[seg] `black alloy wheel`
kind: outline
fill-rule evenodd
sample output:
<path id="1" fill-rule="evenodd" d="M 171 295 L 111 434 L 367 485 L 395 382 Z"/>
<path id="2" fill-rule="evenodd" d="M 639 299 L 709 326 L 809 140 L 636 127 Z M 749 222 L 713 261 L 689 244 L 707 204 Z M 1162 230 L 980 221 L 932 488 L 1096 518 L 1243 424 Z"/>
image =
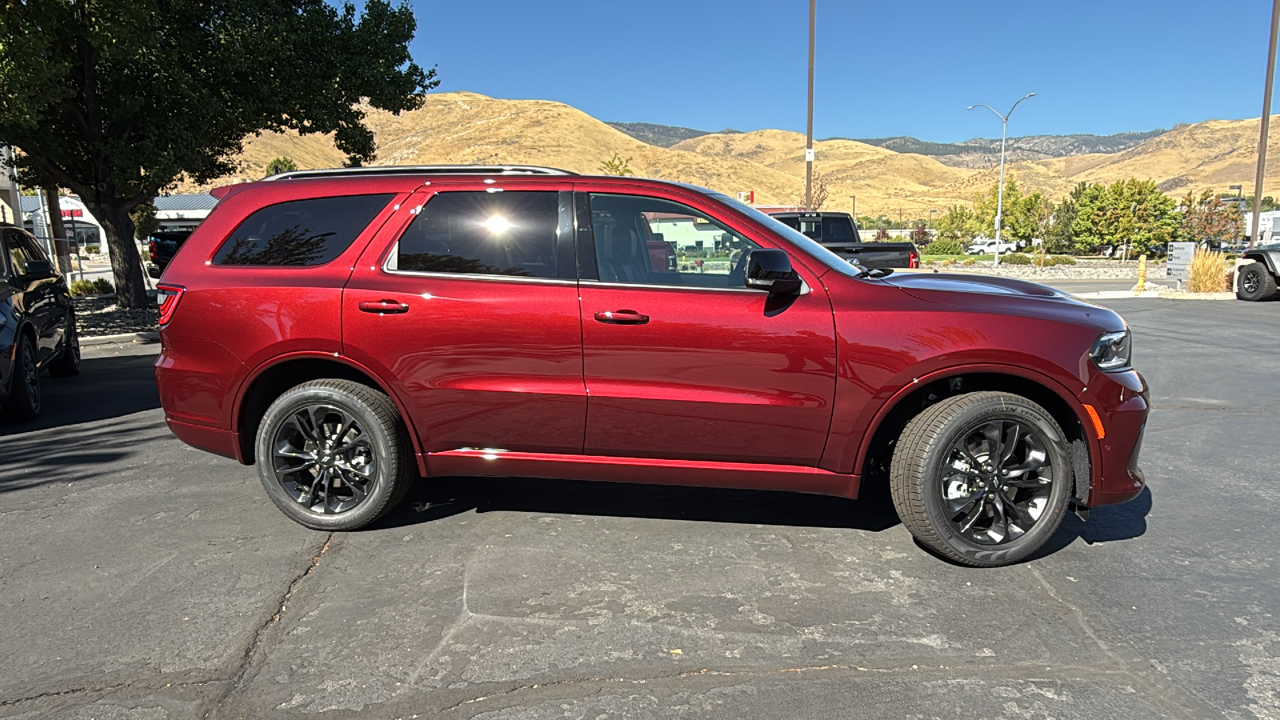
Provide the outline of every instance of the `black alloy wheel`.
<path id="1" fill-rule="evenodd" d="M 982 421 L 959 435 L 944 465 L 939 490 L 951 524 L 965 538 L 980 545 L 997 545 L 1022 537 L 1043 516 L 1054 480 L 1054 468 L 1046 449 L 1046 442 L 1035 429 L 1018 420 L 999 418 Z"/>
<path id="2" fill-rule="evenodd" d="M 1020 395 L 986 391 L 953 396 L 925 409 L 905 426 L 895 448 L 890 470 L 890 484 L 895 508 L 906 527 L 921 545 L 957 563 L 991 568 L 1016 562 L 1036 552 L 1056 532 L 1066 512 L 1074 480 L 1066 437 L 1054 418 L 1043 407 Z"/>
<path id="3" fill-rule="evenodd" d="M 286 515 L 304 526 L 322 530 L 354 530 L 371 523 L 393 508 L 406 494 L 416 474 L 406 428 L 390 398 L 374 389 L 352 381 L 325 379 L 304 383 L 284 392 L 267 410 L 258 427 L 255 452 L 260 478 L 270 498 Z"/>
<path id="4" fill-rule="evenodd" d="M 369 435 L 355 417 L 336 406 L 316 403 L 305 405 L 293 411 L 277 429 L 273 443 L 273 456 L 270 460 L 276 480 L 287 494 L 310 512 L 321 514 L 337 514 L 353 509 L 367 498 L 377 472 L 378 464 Z"/>
<path id="5" fill-rule="evenodd" d="M 40 369 L 37 363 L 34 343 L 23 333 L 19 338 L 12 373 L 10 391 L 4 407 L 4 413 L 8 419 L 19 422 L 34 420 L 42 410 Z"/>
<path id="6" fill-rule="evenodd" d="M 74 313 L 68 312 L 67 323 L 64 333 L 62 350 L 58 357 L 49 365 L 50 374 L 56 377 L 69 377 L 79 374 L 81 362 L 81 348 L 76 321 Z"/>

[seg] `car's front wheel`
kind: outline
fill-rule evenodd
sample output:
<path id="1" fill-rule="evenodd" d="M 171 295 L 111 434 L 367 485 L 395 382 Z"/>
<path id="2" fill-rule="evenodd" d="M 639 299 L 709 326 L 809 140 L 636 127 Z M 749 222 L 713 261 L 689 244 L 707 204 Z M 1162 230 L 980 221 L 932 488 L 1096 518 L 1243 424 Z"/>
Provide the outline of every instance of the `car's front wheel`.
<path id="1" fill-rule="evenodd" d="M 891 465 L 891 489 L 895 508 L 906 527 L 919 542 L 939 554 L 961 564 L 988 567 L 1004 565 L 1022 560 L 1040 548 L 1058 530 L 1067 509 L 1073 477 L 1064 434 L 1051 415 L 1040 406 L 1023 397 L 1003 392 L 975 392 L 948 398 L 926 409 L 905 427 L 896 446 Z"/>
<path id="2" fill-rule="evenodd" d="M 67 317 L 62 346 L 59 356 L 49 365 L 50 374 L 56 377 L 69 377 L 79 374 L 81 361 L 81 349 L 74 312 L 69 312 Z"/>
<path id="3" fill-rule="evenodd" d="M 1236 292 L 1238 299 L 1249 301 L 1257 301 L 1266 299 L 1274 295 L 1277 290 L 1276 280 L 1262 263 L 1254 262 L 1239 268 Z"/>
<path id="4" fill-rule="evenodd" d="M 257 432 L 256 455 L 260 478 L 270 498 L 286 515 L 304 526 L 321 530 L 355 530 L 375 521 L 404 499 L 414 476 L 412 451 L 404 424 L 391 400 L 383 393 L 351 381 L 326 379 L 304 383 L 285 392 L 267 409 Z"/>

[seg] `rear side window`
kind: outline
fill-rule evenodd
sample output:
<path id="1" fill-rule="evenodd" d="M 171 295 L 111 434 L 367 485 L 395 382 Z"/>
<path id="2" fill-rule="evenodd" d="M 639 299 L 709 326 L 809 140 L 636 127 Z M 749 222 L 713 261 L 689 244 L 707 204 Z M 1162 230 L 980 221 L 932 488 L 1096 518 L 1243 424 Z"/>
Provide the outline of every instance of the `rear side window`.
<path id="1" fill-rule="evenodd" d="M 280 203 L 260 209 L 244 220 L 218 250 L 212 262 L 216 265 L 263 266 L 315 266 L 327 263 L 345 251 L 372 220 L 391 201 L 393 194 L 317 198 Z"/>
<path id="2" fill-rule="evenodd" d="M 503 192 L 442 192 L 430 199 L 405 231 L 387 268 L 400 271 L 552 278 L 558 277 L 556 257 L 560 193 L 553 191 L 507 191 Z"/>

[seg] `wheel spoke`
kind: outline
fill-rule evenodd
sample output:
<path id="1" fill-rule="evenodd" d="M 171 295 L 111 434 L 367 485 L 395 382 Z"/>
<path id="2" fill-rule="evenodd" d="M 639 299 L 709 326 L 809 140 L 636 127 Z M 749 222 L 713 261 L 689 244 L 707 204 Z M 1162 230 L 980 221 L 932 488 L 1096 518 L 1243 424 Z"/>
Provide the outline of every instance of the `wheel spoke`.
<path id="1" fill-rule="evenodd" d="M 987 448 L 987 461 L 993 464 L 1002 456 L 1003 425 L 1003 421 L 993 421 L 983 426 L 981 431 L 986 440 Z"/>
<path id="2" fill-rule="evenodd" d="M 1004 503 L 1001 495 L 995 494 L 991 505 L 994 513 L 993 521 L 991 527 L 988 531 L 988 535 L 997 530 L 1001 531 L 1001 538 L 996 542 L 1001 542 L 1009 540 L 1009 521 L 1005 511 Z"/>
<path id="3" fill-rule="evenodd" d="M 969 534 L 977 520 L 984 514 L 986 504 L 982 502 L 976 502 L 969 513 L 962 518 L 962 523 L 959 529 L 962 534 Z"/>
<path id="4" fill-rule="evenodd" d="M 1007 441 L 1005 442 L 1003 451 L 999 459 L 999 465 L 1002 466 L 1009 461 L 1016 450 L 1018 444 L 1021 437 L 1022 426 L 1018 423 L 1011 423 Z"/>

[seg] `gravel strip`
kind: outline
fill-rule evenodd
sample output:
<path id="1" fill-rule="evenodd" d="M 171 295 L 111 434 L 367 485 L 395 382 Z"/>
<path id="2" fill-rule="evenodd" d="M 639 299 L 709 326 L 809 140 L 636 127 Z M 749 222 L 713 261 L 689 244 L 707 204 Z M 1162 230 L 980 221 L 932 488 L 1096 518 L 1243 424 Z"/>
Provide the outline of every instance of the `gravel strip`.
<path id="1" fill-rule="evenodd" d="M 1136 279 L 1138 263 L 1134 261 L 1123 262 L 1103 260 L 1099 261 L 1080 260 L 1074 265 L 1059 265 L 1043 268 L 1027 265 L 1015 265 L 1003 264 L 996 268 L 991 262 L 977 262 L 972 265 L 964 265 L 956 262 L 948 266 L 938 262 L 927 262 L 924 268 L 947 272 L 993 274 L 1007 277 L 1037 279 Z M 1165 263 L 1148 263 L 1147 268 L 1147 280 L 1161 280 L 1165 278 Z"/>
<path id="2" fill-rule="evenodd" d="M 158 310 L 155 306 L 139 309 L 122 309 L 115 304 L 115 295 L 97 295 L 73 298 L 80 336 L 89 337 L 157 331 Z"/>

